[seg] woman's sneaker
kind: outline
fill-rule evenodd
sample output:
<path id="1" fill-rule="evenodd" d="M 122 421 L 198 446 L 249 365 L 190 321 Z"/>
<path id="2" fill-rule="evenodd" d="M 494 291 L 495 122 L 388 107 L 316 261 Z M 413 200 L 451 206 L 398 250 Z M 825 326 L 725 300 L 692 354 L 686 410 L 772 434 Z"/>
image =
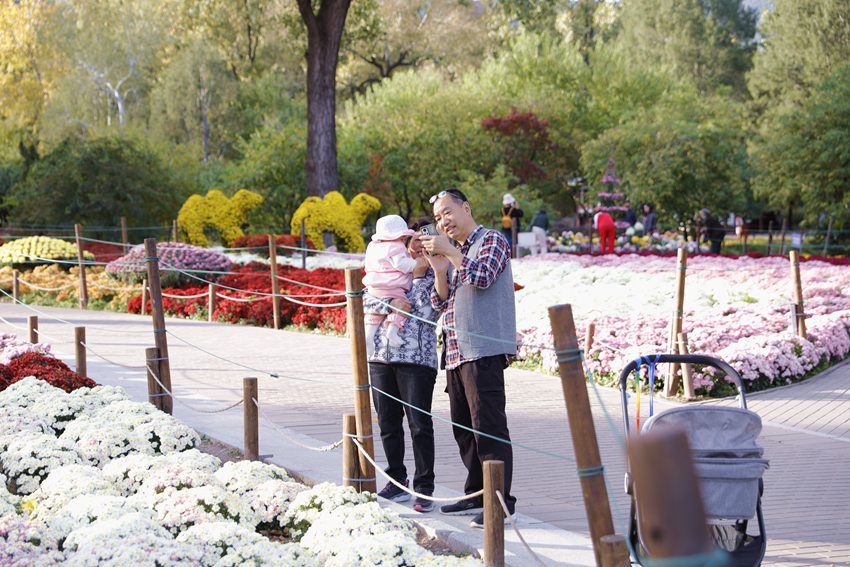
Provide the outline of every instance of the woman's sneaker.
<path id="1" fill-rule="evenodd" d="M 378 496 L 397 503 L 410 501 L 410 494 L 409 494 L 394 484 L 390 482 L 378 493 Z M 408 486 L 408 481 L 406 479 L 402 484 L 407 488 Z"/>
<path id="2" fill-rule="evenodd" d="M 418 497 L 417 497 L 413 506 L 414 510 L 421 513 L 425 513 L 433 511 L 436 507 L 436 503 L 433 501 Z"/>
<path id="3" fill-rule="evenodd" d="M 475 528 L 484 529 L 484 516 L 483 512 L 476 515 L 470 522 L 470 526 Z M 510 520 L 507 516 L 504 520 L 505 525 L 509 525 L 511 519 L 516 520 L 516 513 L 512 513 Z"/>
<path id="4" fill-rule="evenodd" d="M 451 504 L 445 505 L 440 508 L 440 513 L 446 515 L 474 515 L 483 511 L 483 500 L 476 498 L 466 499 Z"/>

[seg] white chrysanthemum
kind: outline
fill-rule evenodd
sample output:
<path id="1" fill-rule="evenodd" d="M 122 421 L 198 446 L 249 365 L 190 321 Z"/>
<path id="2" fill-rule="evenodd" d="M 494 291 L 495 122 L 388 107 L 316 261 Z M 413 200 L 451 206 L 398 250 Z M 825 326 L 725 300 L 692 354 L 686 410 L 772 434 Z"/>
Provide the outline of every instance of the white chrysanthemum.
<path id="1" fill-rule="evenodd" d="M 126 391 L 121 387 L 102 385 L 91 388 L 79 388 L 71 392 L 69 396 L 79 399 L 84 403 L 86 413 L 91 413 L 105 406 L 130 399 Z"/>
<path id="2" fill-rule="evenodd" d="M 76 529 L 69 534 L 64 543 L 64 548 L 67 554 L 66 565 L 74 567 L 109 566 L 159 567 L 200 565 L 200 552 L 188 545 L 174 540 L 168 532 L 145 514 L 131 513 L 115 519 L 100 519 L 90 525 Z"/>
<path id="3" fill-rule="evenodd" d="M 164 491 L 169 488 L 179 490 L 204 486 L 221 484 L 210 472 L 188 468 L 175 464 L 168 464 L 151 470 L 138 489 L 138 495 L 149 498 Z"/>
<path id="4" fill-rule="evenodd" d="M 38 379 L 33 376 L 28 376 L 14 383 L 0 393 L 0 407 L 10 407 L 14 406 L 27 408 L 32 406 L 36 402 L 52 396 L 57 396 L 66 393 L 58 388 L 56 388 L 44 381 Z"/>
<path id="5" fill-rule="evenodd" d="M 321 554 L 336 554 L 353 539 L 374 535 L 389 533 L 399 533 L 410 539 L 415 540 L 416 529 L 412 522 L 403 518 L 393 511 L 383 508 L 376 502 L 368 502 L 363 504 L 344 506 L 324 510 L 305 533 L 301 540 L 301 546 Z"/>
<path id="6" fill-rule="evenodd" d="M 49 431 L 56 435 L 60 435 L 70 421 L 72 421 L 84 412 L 85 405 L 82 399 L 71 395 L 59 389 L 53 389 L 57 392 L 42 397 L 36 400 L 30 407 L 30 411 L 42 417 L 52 430 Z"/>
<path id="7" fill-rule="evenodd" d="M 290 504 L 298 494 L 309 489 L 305 485 L 295 482 L 280 480 L 268 480 L 246 492 L 242 495 L 254 515 L 254 519 L 259 528 L 268 529 L 283 529 L 284 516 Z"/>
<path id="8" fill-rule="evenodd" d="M 412 539 L 401 533 L 387 532 L 382 534 L 352 538 L 347 538 L 336 545 L 333 553 L 324 552 L 318 557 L 325 567 L 348 567 L 354 565 L 365 565 L 387 567 L 399 567 L 418 566 L 424 560 L 432 554 L 420 546 Z"/>
<path id="9" fill-rule="evenodd" d="M 243 499 L 219 485 L 208 485 L 180 490 L 168 487 L 161 493 L 150 495 L 141 493 L 131 497 L 134 501 L 143 503 L 154 510 L 157 521 L 175 535 L 196 524 L 229 520 L 254 528 L 253 515 Z"/>
<path id="10" fill-rule="evenodd" d="M 0 517 L 8 515 L 13 515 L 18 513 L 18 508 L 20 504 L 20 498 L 17 496 L 10 493 L 6 488 L 6 476 L 0 473 Z"/>
<path id="11" fill-rule="evenodd" d="M 127 401 L 121 401 L 109 405 L 88 415 L 82 415 L 68 425 L 60 438 L 63 442 L 77 450 L 80 455 L 90 463 L 101 466 L 110 460 L 133 453 L 154 454 L 167 453 L 189 449 L 201 443 L 197 433 L 174 418 L 155 409 L 148 404 L 143 404 Z"/>
<path id="12" fill-rule="evenodd" d="M 5 473 L 8 477 L 7 484 L 12 492 L 19 494 L 29 494 L 35 491 L 50 472 L 64 465 L 73 464 L 80 464 L 79 455 L 74 451 L 66 447 L 52 435 L 42 434 L 28 434 L 11 441 L 0 458 Z"/>
<path id="13" fill-rule="evenodd" d="M 58 550 L 58 545 L 50 530 L 42 524 L 28 520 L 19 516 L 9 515 L 0 517 L 0 565 L 11 567 L 43 567 L 60 565 L 63 556 Z"/>
<path id="14" fill-rule="evenodd" d="M 118 495 L 117 491 L 108 478 L 101 470 L 87 465 L 72 464 L 62 466 L 55 469 L 44 479 L 40 486 L 25 503 L 25 507 L 30 510 L 31 517 L 49 523 L 57 511 L 78 496 L 109 495 Z"/>
<path id="15" fill-rule="evenodd" d="M 133 454 L 110 461 L 104 465 L 103 471 L 117 487 L 121 494 L 128 496 L 136 493 L 141 487 L 143 482 L 155 474 L 159 469 L 179 466 L 186 470 L 213 473 L 221 466 L 220 460 L 215 456 L 202 452 L 197 449 L 189 449 L 191 450 L 155 456 L 143 454 Z"/>
<path id="16" fill-rule="evenodd" d="M 202 561 L 203 565 L 214 565 L 218 567 L 235 567 L 247 564 L 256 565 L 285 565 L 289 567 L 311 567 L 319 565 L 312 553 L 302 548 L 297 544 L 277 544 L 248 529 L 233 522 L 213 522 L 192 526 L 177 537 L 177 541 L 184 542 L 199 550 L 203 554 Z"/>
<path id="17" fill-rule="evenodd" d="M 288 481 L 292 480 L 285 470 L 275 465 L 265 463 L 258 461 L 243 460 L 234 462 L 226 462 L 214 475 L 230 490 L 241 495 L 263 483 L 269 480 L 281 480 Z"/>
<path id="18" fill-rule="evenodd" d="M 296 541 L 300 538 L 320 515 L 323 510 L 332 510 L 343 506 L 361 504 L 374 501 L 375 495 L 368 493 L 359 493 L 352 487 L 343 487 L 330 483 L 321 483 L 304 492 L 299 493 L 292 502 L 284 515 L 282 523 L 291 538 Z"/>
<path id="19" fill-rule="evenodd" d="M 470 556 L 460 557 L 449 555 L 436 555 L 432 554 L 418 561 L 417 567 L 480 567 L 484 564 L 482 560 Z"/>
<path id="20" fill-rule="evenodd" d="M 88 526 L 99 520 L 116 519 L 128 514 L 137 513 L 150 520 L 154 521 L 153 512 L 128 499 L 119 496 L 104 494 L 82 494 L 71 499 L 63 506 L 54 512 L 49 520 L 49 524 L 54 536 L 60 541 L 64 540 L 71 532 Z"/>
<path id="21" fill-rule="evenodd" d="M 5 451 L 10 442 L 24 435 L 52 433 L 51 427 L 43 417 L 35 413 L 29 409 L 16 406 L 0 407 L 0 452 Z"/>

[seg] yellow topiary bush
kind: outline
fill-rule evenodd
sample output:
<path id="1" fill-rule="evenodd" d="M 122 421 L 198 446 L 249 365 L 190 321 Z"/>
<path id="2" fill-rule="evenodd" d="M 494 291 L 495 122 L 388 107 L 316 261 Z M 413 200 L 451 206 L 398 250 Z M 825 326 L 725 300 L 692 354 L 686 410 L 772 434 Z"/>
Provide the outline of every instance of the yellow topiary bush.
<path id="1" fill-rule="evenodd" d="M 241 189 L 230 199 L 221 190 L 210 190 L 205 197 L 195 194 L 188 198 L 179 211 L 177 220 L 179 228 L 187 243 L 199 246 L 208 246 L 208 240 L 205 233 L 205 228 L 212 228 L 218 231 L 224 243 L 229 247 L 236 238 L 243 236 L 242 225 L 246 222 L 248 213 L 262 203 L 263 197 L 256 193 L 245 189 Z"/>
<path id="2" fill-rule="evenodd" d="M 380 210 L 381 204 L 379 200 L 365 193 L 358 194 L 348 204 L 341 193 L 334 191 L 327 194 L 323 199 L 313 196 L 306 199 L 294 213 L 291 223 L 291 234 L 300 235 L 302 218 L 304 219 L 306 236 L 320 249 L 324 248 L 322 233 L 326 231 L 331 232 L 342 241 L 346 250 L 352 252 L 361 252 L 365 250 L 365 243 L 360 233 L 360 229 L 369 215 Z"/>
<path id="3" fill-rule="evenodd" d="M 0 263 L 7 264 L 16 264 L 37 263 L 46 260 L 77 260 L 77 249 L 75 244 L 60 239 L 42 236 L 32 236 L 11 241 L 0 246 Z M 84 259 L 95 260 L 94 255 L 89 252 L 84 252 Z"/>

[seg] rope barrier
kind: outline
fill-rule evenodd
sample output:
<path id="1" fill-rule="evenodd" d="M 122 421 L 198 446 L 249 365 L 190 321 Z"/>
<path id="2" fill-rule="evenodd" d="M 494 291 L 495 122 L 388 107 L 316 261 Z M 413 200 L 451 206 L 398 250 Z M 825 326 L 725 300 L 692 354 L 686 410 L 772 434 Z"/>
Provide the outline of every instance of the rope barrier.
<path id="1" fill-rule="evenodd" d="M 244 402 L 241 398 L 236 402 L 226 407 L 214 410 L 206 410 L 197 408 L 185 402 L 179 397 L 175 396 L 172 391 L 165 387 L 159 379 L 150 364 L 146 364 L 149 374 L 165 393 L 165 395 L 171 396 L 171 398 L 192 411 L 204 414 L 213 414 L 222 413 L 238 406 Z"/>
<path id="2" fill-rule="evenodd" d="M 38 336 L 39 340 L 38 342 L 42 344 L 41 338 L 43 337 L 55 343 L 72 343 L 73 341 L 69 340 L 65 340 L 56 338 L 43 332 L 43 329 L 37 329 L 36 332 Z M 6 319 L 0 316 L 0 321 L 14 328 L 28 331 L 29 329 L 26 327 L 17 326 Z"/>
<path id="3" fill-rule="evenodd" d="M 25 280 L 19 277 L 19 282 L 37 291 L 52 292 L 60 291 L 71 288 L 76 287 L 77 284 L 69 284 L 64 286 L 49 288 L 40 287 Z"/>
<path id="4" fill-rule="evenodd" d="M 460 497 L 436 497 L 419 493 L 398 482 L 383 470 L 368 453 L 358 440 L 353 440 L 354 445 L 356 446 L 361 455 L 365 457 L 367 461 L 373 465 L 374 469 L 387 479 L 391 483 L 403 491 L 415 497 L 434 502 L 442 502 L 449 503 L 462 501 L 478 497 L 484 495 L 484 490 L 482 489 L 473 493 L 467 494 Z M 351 479 L 354 480 L 365 480 L 363 479 Z"/>
<path id="5" fill-rule="evenodd" d="M 269 299 L 268 297 L 242 298 L 239 298 L 228 296 L 220 292 L 215 292 L 216 296 L 219 298 L 230 301 L 246 303 L 261 301 Z"/>
<path id="6" fill-rule="evenodd" d="M 516 524 L 514 516 L 509 512 L 502 494 L 500 490 L 496 490 L 495 493 L 506 517 L 509 521 L 514 531 L 526 549 L 540 566 L 546 567 L 546 565 L 533 550 L 528 544 L 522 535 Z"/>
<path id="7" fill-rule="evenodd" d="M 104 356 L 100 354 L 90 347 L 87 343 L 83 342 L 82 345 L 90 352 L 95 356 L 110 364 L 120 367 L 129 369 L 134 370 L 141 370 L 145 369 L 145 366 L 136 366 L 123 364 L 109 359 Z"/>
<path id="8" fill-rule="evenodd" d="M 276 424 L 266 417 L 260 405 L 256 399 L 252 397 L 252 400 L 258 409 L 258 413 L 265 423 L 269 424 L 277 433 L 292 443 L 303 448 L 313 451 L 320 452 L 329 452 L 339 447 L 343 443 L 343 438 L 331 444 L 319 447 L 313 447 L 302 443 L 290 435 L 278 428 Z"/>
<path id="9" fill-rule="evenodd" d="M 160 293 L 162 297 L 174 299 L 195 299 L 208 296 L 208 292 L 204 292 L 196 294 L 190 295 L 168 294 L 161 291 Z"/>
<path id="10" fill-rule="evenodd" d="M 94 281 L 89 281 L 90 284 L 98 288 L 121 292 L 126 291 L 141 291 L 141 287 L 132 287 L 116 288 L 111 286 L 107 286 Z"/>

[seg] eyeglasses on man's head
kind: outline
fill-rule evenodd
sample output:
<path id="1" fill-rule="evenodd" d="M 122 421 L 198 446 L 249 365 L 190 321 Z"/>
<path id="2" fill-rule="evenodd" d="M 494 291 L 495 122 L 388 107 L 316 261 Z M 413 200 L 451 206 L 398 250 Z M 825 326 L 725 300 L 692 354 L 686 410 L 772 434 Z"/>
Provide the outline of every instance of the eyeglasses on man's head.
<path id="1" fill-rule="evenodd" d="M 468 202 L 468 200 L 463 192 L 455 188 L 450 188 L 441 191 L 438 193 L 430 197 L 429 204 L 433 204 L 439 199 L 447 195 L 452 196 L 456 201 L 463 202 Z"/>

